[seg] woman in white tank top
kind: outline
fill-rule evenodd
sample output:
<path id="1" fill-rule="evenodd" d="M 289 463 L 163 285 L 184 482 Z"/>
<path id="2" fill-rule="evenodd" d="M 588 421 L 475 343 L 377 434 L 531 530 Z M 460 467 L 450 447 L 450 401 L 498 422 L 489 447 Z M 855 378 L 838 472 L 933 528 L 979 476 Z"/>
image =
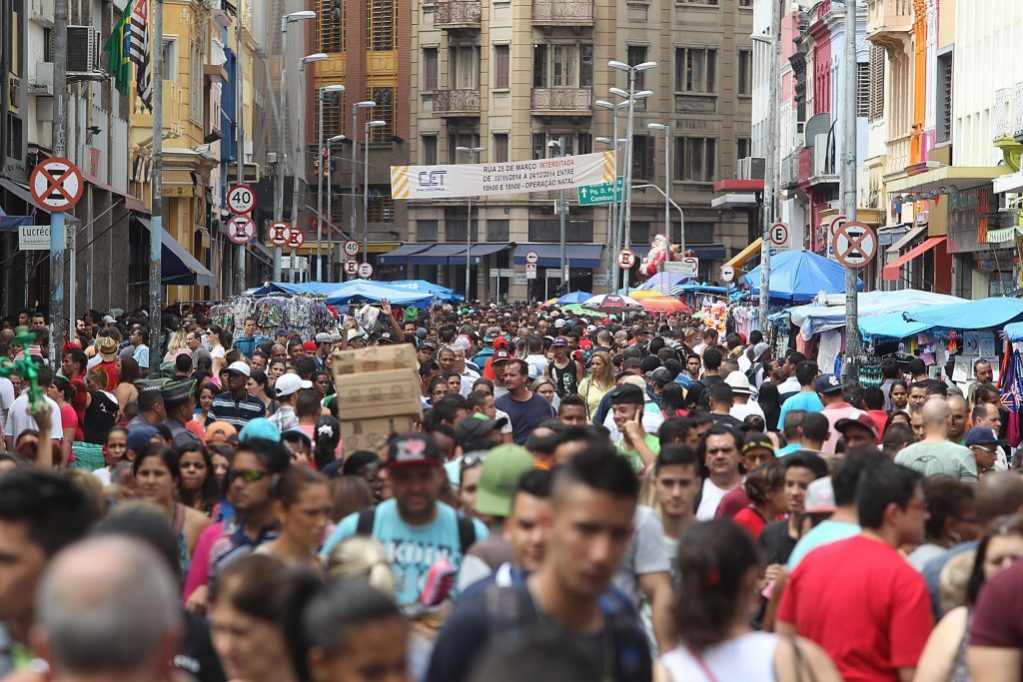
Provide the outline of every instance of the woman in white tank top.
<path id="1" fill-rule="evenodd" d="M 774 634 L 753 631 L 749 626 L 750 614 L 757 602 L 761 560 L 757 547 L 747 532 L 729 520 L 722 519 L 688 526 L 679 539 L 678 567 L 680 579 L 676 587 L 676 627 L 681 645 L 662 656 L 657 676 L 664 682 L 842 682 L 837 670 L 823 651 L 810 641 L 800 638 L 790 639 Z"/>

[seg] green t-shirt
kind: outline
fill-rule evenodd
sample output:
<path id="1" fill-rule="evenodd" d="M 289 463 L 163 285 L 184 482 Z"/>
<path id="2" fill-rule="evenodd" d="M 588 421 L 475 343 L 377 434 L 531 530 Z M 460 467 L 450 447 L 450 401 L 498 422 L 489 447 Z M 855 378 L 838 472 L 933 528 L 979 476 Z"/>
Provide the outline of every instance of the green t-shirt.
<path id="1" fill-rule="evenodd" d="M 895 457 L 895 463 L 914 469 L 925 476 L 946 475 L 965 483 L 975 483 L 979 481 L 975 456 L 969 448 L 950 442 L 935 443 L 919 442 L 905 448 Z"/>
<path id="2" fill-rule="evenodd" d="M 619 454 L 628 459 L 637 473 L 643 470 L 646 465 L 635 449 L 626 449 L 625 440 L 623 437 L 616 445 Z M 645 436 L 645 443 L 656 456 L 660 451 L 660 443 L 658 437 L 648 433 Z"/>

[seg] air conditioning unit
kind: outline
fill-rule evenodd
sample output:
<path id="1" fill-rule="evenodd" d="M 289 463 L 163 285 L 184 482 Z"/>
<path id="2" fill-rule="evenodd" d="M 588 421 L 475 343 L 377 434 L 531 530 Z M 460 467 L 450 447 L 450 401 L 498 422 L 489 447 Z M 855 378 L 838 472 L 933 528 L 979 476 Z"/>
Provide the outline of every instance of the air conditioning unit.
<path id="1" fill-rule="evenodd" d="M 30 79 L 28 83 L 28 94 L 33 95 L 52 95 L 53 91 L 53 61 L 37 62 L 34 79 Z"/>
<path id="2" fill-rule="evenodd" d="M 89 74 L 97 68 L 99 63 L 99 33 L 91 26 L 67 26 L 67 74 Z"/>
<path id="3" fill-rule="evenodd" d="M 7 81 L 6 86 L 7 90 L 8 112 L 16 114 L 20 114 L 21 81 L 18 76 L 9 73 L 7 76 Z"/>
<path id="4" fill-rule="evenodd" d="M 743 180 L 749 180 L 764 179 L 765 173 L 765 159 L 758 157 L 747 157 L 738 160 L 738 166 L 736 174 L 736 179 Z"/>

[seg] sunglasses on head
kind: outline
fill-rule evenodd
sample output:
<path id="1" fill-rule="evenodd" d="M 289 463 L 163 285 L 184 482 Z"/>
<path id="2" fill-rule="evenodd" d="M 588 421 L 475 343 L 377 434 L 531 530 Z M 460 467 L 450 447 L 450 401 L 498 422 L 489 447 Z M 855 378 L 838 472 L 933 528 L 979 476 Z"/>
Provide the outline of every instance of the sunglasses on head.
<path id="1" fill-rule="evenodd" d="M 486 461 L 486 453 L 480 453 L 478 454 L 474 454 L 464 455 L 461 460 L 461 469 L 467 469 L 482 463 Z"/>
<path id="2" fill-rule="evenodd" d="M 248 484 L 254 483 L 263 479 L 268 473 L 255 469 L 229 469 L 226 475 L 226 482 L 229 484 L 239 479 Z"/>

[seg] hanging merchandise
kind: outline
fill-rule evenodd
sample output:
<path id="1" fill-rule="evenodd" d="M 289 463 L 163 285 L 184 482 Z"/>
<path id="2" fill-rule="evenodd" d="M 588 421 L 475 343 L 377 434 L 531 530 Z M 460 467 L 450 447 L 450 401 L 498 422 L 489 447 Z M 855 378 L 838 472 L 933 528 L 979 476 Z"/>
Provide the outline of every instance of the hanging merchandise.
<path id="1" fill-rule="evenodd" d="M 1023 435 L 1020 431 L 1019 417 L 1023 401 L 1023 360 L 1018 343 L 1006 344 L 1006 349 L 1002 364 L 1003 368 L 999 381 L 999 387 L 1002 405 L 1009 413 L 1007 437 L 1010 445 L 1015 448 L 1023 441 Z"/>

